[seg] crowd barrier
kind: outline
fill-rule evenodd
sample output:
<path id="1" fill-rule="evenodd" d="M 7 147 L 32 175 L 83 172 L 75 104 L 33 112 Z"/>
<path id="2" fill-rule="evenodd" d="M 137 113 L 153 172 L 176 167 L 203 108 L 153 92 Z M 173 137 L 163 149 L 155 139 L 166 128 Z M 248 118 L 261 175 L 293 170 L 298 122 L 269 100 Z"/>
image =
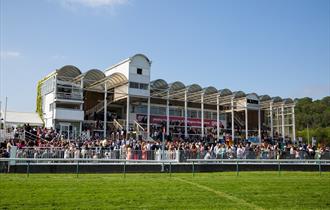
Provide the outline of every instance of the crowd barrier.
<path id="1" fill-rule="evenodd" d="M 187 159 L 187 162 L 181 163 L 174 160 L 138 160 L 116 159 L 95 159 L 73 158 L 64 159 L 54 158 L 45 158 L 41 159 L 29 158 L 0 158 L 0 173 L 25 173 L 29 176 L 30 173 L 76 173 L 78 177 L 78 173 L 123 173 L 125 177 L 127 172 L 166 172 L 171 174 L 173 172 L 187 172 L 191 171 L 193 176 L 198 172 L 231 171 L 235 171 L 238 176 L 240 171 L 278 171 L 279 175 L 283 170 L 296 171 L 317 171 L 321 174 L 324 171 L 330 171 L 330 160 L 318 160 L 312 159 L 308 160 L 276 159 L 271 160 L 263 159 L 215 159 L 211 160 L 197 159 Z"/>
<path id="2" fill-rule="evenodd" d="M 86 149 L 67 149 L 52 147 L 54 148 L 44 148 L 40 147 L 32 148 L 27 148 L 17 149 L 15 153 L 10 157 L 15 158 L 26 158 L 43 159 L 47 158 L 62 159 L 68 159 L 72 158 L 79 159 L 77 158 L 88 159 L 115 159 L 138 160 L 172 160 L 179 161 L 179 150 L 175 150 L 171 151 L 165 150 L 163 151 L 159 149 L 157 150 L 130 150 L 124 149 L 113 150 L 99 147 Z"/>
<path id="3" fill-rule="evenodd" d="M 215 152 L 187 150 L 166 150 L 162 151 L 161 149 L 151 150 L 134 150 L 126 149 L 110 150 L 112 149 L 98 147 L 85 149 L 67 148 L 66 149 L 58 147 L 45 148 L 41 147 L 25 147 L 27 148 L 16 149 L 16 151 L 11 154 L 10 158 L 30 158 L 39 159 L 50 158 L 67 159 L 71 158 L 96 159 L 115 159 L 138 160 L 174 160 L 178 162 L 185 162 L 189 159 L 271 159 L 298 159 L 302 160 L 315 159 L 325 159 L 330 160 L 330 151 L 323 152 L 309 153 L 305 151 L 298 151 L 294 154 L 292 154 L 288 151 L 263 151 L 257 152 L 252 150 L 250 151 L 246 151 L 242 154 L 238 155 L 233 151 L 221 151 Z"/>

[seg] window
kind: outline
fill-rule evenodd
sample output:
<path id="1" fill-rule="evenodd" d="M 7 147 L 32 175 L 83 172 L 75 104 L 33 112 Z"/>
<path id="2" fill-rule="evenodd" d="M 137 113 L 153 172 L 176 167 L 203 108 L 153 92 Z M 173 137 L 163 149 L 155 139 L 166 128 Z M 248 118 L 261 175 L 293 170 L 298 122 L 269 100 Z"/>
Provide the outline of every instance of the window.
<path id="1" fill-rule="evenodd" d="M 197 111 L 195 110 L 188 110 L 188 114 L 187 112 L 189 118 L 197 118 Z"/>
<path id="2" fill-rule="evenodd" d="M 252 104 L 259 104 L 259 101 L 251 99 L 247 99 L 247 103 Z"/>
<path id="3" fill-rule="evenodd" d="M 141 68 L 137 68 L 137 74 L 142 75 L 142 69 Z"/>
<path id="4" fill-rule="evenodd" d="M 49 111 L 53 111 L 53 103 L 52 103 L 50 104 L 49 105 Z"/>
<path id="5" fill-rule="evenodd" d="M 135 106 L 135 108 L 134 112 L 137 113 L 147 114 L 147 106 L 143 105 L 137 105 L 139 106 Z"/>
<path id="6" fill-rule="evenodd" d="M 144 83 L 130 82 L 130 88 L 131 88 L 137 89 L 148 90 L 149 86 L 149 85 Z"/>
<path id="7" fill-rule="evenodd" d="M 148 84 L 140 83 L 140 89 L 147 90 L 148 90 Z"/>
<path id="8" fill-rule="evenodd" d="M 165 107 L 151 106 L 150 111 L 152 115 L 166 115 L 166 109 Z"/>
<path id="9" fill-rule="evenodd" d="M 170 114 L 170 116 L 182 116 L 182 110 L 180 109 L 174 108 L 170 108 L 169 112 Z"/>
<path id="10" fill-rule="evenodd" d="M 134 82 L 130 82 L 130 88 L 140 89 L 139 88 L 139 83 Z"/>

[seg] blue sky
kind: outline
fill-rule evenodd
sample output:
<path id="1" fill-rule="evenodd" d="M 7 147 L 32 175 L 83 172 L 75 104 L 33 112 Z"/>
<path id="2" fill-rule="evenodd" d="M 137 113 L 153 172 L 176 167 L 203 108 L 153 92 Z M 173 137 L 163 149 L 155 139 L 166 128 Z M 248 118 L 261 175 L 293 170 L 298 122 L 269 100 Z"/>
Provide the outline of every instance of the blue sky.
<path id="1" fill-rule="evenodd" d="M 36 82 L 55 69 L 67 64 L 75 65 L 83 71 L 93 68 L 104 69 L 136 53 L 145 53 L 152 61 L 152 79 L 163 78 L 169 82 L 179 80 L 187 84 L 198 83 L 202 86 L 213 85 L 219 89 L 227 88 L 260 94 L 293 98 L 307 96 L 317 99 L 330 94 L 330 0 L 324 0 L 163 0 L 35 0 L 31 1 L 15 0 L 0 0 L 0 40 L 1 60 L 0 97 L 4 107 L 4 97 L 8 96 L 8 110 L 27 111 L 35 111 Z"/>

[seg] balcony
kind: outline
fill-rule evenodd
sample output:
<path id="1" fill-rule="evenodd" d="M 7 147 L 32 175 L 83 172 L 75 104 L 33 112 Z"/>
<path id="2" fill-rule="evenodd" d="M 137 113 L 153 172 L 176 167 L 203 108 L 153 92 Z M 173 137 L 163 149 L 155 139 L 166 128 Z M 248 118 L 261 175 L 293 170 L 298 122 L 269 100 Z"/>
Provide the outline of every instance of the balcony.
<path id="1" fill-rule="evenodd" d="M 83 100 L 82 94 L 80 93 L 71 93 L 61 92 L 57 92 L 56 97 L 58 99 L 72 100 L 76 100 L 79 101 Z"/>
<path id="2" fill-rule="evenodd" d="M 84 119 L 84 112 L 81 110 L 74 109 L 56 108 L 54 111 L 55 120 L 56 119 L 60 120 L 77 121 L 83 121 Z"/>

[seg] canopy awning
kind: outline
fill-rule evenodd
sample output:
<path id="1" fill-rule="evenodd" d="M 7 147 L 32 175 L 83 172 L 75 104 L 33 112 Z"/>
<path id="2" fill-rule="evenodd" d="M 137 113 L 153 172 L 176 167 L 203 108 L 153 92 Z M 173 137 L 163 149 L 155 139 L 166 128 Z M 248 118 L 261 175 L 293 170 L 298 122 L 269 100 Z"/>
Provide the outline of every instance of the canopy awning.
<path id="1" fill-rule="evenodd" d="M 39 113 L 31 112 L 21 112 L 7 111 L 6 114 L 6 118 L 5 123 L 8 124 L 18 125 L 23 124 L 29 124 L 33 126 L 41 126 L 43 125 L 43 121 L 40 118 L 38 114 Z"/>

